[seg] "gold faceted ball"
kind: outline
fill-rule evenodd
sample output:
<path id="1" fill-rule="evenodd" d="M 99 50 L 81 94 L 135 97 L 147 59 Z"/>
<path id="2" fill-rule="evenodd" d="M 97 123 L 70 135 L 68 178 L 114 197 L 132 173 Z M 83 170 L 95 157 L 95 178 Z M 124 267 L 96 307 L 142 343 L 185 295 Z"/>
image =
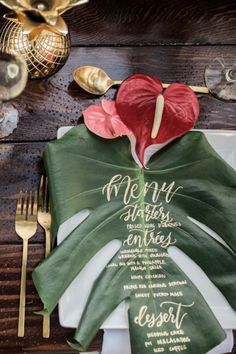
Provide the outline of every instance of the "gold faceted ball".
<path id="1" fill-rule="evenodd" d="M 12 20 L 7 20 L 1 31 L 0 36 L 0 50 L 4 52 L 13 52 L 18 53 L 23 56 L 27 64 L 29 76 L 31 78 L 44 78 L 52 75 L 63 67 L 67 60 L 70 52 L 70 38 L 69 34 L 65 35 L 57 34 L 47 30 L 42 30 L 34 39 L 30 40 L 28 35 L 23 33 L 23 27 L 18 21 Z"/>

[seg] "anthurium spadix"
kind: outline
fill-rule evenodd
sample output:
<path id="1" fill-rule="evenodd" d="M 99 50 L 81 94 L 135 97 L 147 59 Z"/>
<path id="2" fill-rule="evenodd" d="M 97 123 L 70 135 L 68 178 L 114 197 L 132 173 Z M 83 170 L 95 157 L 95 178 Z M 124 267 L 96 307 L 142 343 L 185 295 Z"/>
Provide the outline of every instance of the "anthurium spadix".
<path id="1" fill-rule="evenodd" d="M 85 123 L 89 130 L 99 136 L 109 139 L 124 135 L 128 136 L 130 140 L 132 154 L 136 162 L 141 166 L 145 166 L 152 155 L 162 148 L 166 144 L 190 130 L 194 125 L 199 113 L 199 105 L 195 94 L 188 86 L 181 84 L 172 84 L 164 91 L 160 80 L 152 76 L 141 74 L 135 74 L 123 82 L 118 92 L 116 101 L 112 101 L 102 100 L 101 104 L 91 106 L 83 112 Z"/>
<path id="2" fill-rule="evenodd" d="M 160 149 L 165 144 L 182 135 L 193 128 L 199 113 L 199 105 L 195 94 L 189 87 L 183 84 L 172 84 L 164 91 L 160 80 L 155 77 L 143 74 L 137 74 L 132 76 L 123 82 L 118 92 L 116 100 L 116 108 L 121 120 L 133 134 L 134 151 L 142 165 L 145 165 L 150 156 L 145 158 L 145 152 L 148 153 L 147 149 L 153 153 Z"/>

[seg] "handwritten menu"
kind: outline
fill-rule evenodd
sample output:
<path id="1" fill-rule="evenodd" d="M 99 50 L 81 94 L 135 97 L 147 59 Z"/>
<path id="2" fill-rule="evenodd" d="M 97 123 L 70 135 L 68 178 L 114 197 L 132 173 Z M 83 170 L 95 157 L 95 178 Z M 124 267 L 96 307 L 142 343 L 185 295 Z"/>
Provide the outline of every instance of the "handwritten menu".
<path id="1" fill-rule="evenodd" d="M 123 208 L 119 219 L 125 223 L 127 231 L 116 262 L 110 263 L 107 268 L 116 267 L 128 269 L 127 281 L 123 286 L 123 291 L 130 293 L 133 299 L 138 305 L 131 314 L 131 326 L 136 326 L 144 331 L 143 342 L 143 348 L 147 348 L 146 353 L 190 352 L 188 345 L 191 341 L 190 337 L 185 333 L 184 325 L 188 316 L 188 312 L 194 305 L 194 300 L 187 303 L 184 299 L 184 290 L 188 282 L 187 278 L 177 276 L 176 281 L 168 276 L 170 259 L 168 252 L 168 247 L 177 245 L 174 230 L 181 227 L 181 223 L 172 216 L 169 207 L 175 197 L 183 188 L 174 181 L 160 183 L 153 181 L 140 183 L 141 177 L 138 183 L 127 175 L 117 174 L 111 178 L 103 188 L 102 193 L 108 203 L 117 198 L 122 198 Z"/>

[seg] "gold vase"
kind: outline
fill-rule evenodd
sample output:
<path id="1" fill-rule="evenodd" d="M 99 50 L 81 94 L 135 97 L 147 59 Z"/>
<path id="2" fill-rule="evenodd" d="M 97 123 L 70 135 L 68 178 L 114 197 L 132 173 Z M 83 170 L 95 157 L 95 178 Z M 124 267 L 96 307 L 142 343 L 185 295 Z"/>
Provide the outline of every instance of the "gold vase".
<path id="1" fill-rule="evenodd" d="M 24 33 L 22 25 L 17 19 L 7 19 L 0 33 L 0 51 L 19 53 L 25 60 L 27 64 L 29 77 L 34 79 L 37 78 L 42 78 L 50 76 L 60 70 L 67 61 L 70 51 L 70 38 L 69 33 L 65 35 L 46 30 L 47 29 L 42 30 L 37 36 L 31 39 L 30 36 Z"/>

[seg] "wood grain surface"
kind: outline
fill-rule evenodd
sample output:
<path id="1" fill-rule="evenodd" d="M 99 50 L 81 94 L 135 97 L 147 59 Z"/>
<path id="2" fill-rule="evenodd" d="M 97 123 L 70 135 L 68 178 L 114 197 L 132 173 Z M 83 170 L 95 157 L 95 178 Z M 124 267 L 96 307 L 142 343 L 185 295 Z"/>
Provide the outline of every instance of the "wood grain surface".
<path id="1" fill-rule="evenodd" d="M 16 205 L 19 194 L 19 191 L 33 190 L 37 190 L 39 183 L 39 177 L 43 172 L 42 152 L 45 144 L 41 143 L 23 144 L 16 143 L 14 144 L 4 144 L 0 145 L 0 179 L 1 183 L 0 188 L 0 220 L 1 230 L 0 245 L 10 243 L 22 243 L 20 238 L 16 234 L 14 230 L 14 225 Z M 37 235 L 30 240 L 34 243 L 39 242 L 44 242 L 44 238 L 43 233 L 40 227 L 38 227 Z"/>
<path id="2" fill-rule="evenodd" d="M 195 1 L 191 0 L 122 0 L 90 0 L 88 4 L 80 6 L 69 11 L 64 16 L 69 26 L 72 37 L 72 44 L 76 46 L 89 46 L 106 45 L 110 46 L 119 45 L 138 45 L 193 44 L 236 44 L 236 4 L 235 0 L 216 0 L 212 1 L 202 0 Z M 10 11 L 1 7 L 0 12 Z"/>
<path id="3" fill-rule="evenodd" d="M 42 354 L 77 353 L 69 347 L 65 340 L 73 338 L 73 330 L 60 327 L 56 309 L 53 314 L 50 339 L 42 339 L 42 319 L 33 313 L 42 308 L 32 282 L 31 274 L 36 265 L 44 258 L 44 234 L 39 226 L 36 235 L 30 240 L 27 275 L 26 335 L 23 339 L 17 338 L 17 328 L 22 244 L 14 229 L 15 207 L 20 190 L 36 189 L 43 170 L 42 155 L 46 142 L 56 138 L 57 129 L 61 126 L 78 124 L 81 120 L 83 110 L 101 99 L 85 92 L 73 81 L 72 74 L 76 67 L 84 65 L 93 65 L 101 67 L 114 79 L 123 79 L 136 72 L 145 72 L 157 76 L 164 82 L 182 82 L 194 85 L 204 85 L 204 70 L 214 57 L 228 57 L 231 63 L 235 62 L 236 54 L 236 0 L 181 0 L 90 0 L 89 4 L 73 9 L 64 15 L 69 26 L 72 39 L 72 50 L 68 61 L 62 70 L 48 79 L 29 81 L 26 89 L 23 94 L 12 102 L 19 112 L 20 120 L 17 128 L 12 135 L 0 141 L 0 353 L 5 354 L 29 353 Z M 219 100 L 211 95 L 198 95 L 201 111 L 197 124 L 197 128 L 226 129 L 236 129 L 236 102 L 227 103 Z M 100 332 L 90 346 L 91 351 L 101 348 L 102 332 Z M 104 97 L 113 100 L 118 88 L 111 88 Z M 0 5 L 0 26 L 3 22 L 1 15 L 9 10 Z"/>

